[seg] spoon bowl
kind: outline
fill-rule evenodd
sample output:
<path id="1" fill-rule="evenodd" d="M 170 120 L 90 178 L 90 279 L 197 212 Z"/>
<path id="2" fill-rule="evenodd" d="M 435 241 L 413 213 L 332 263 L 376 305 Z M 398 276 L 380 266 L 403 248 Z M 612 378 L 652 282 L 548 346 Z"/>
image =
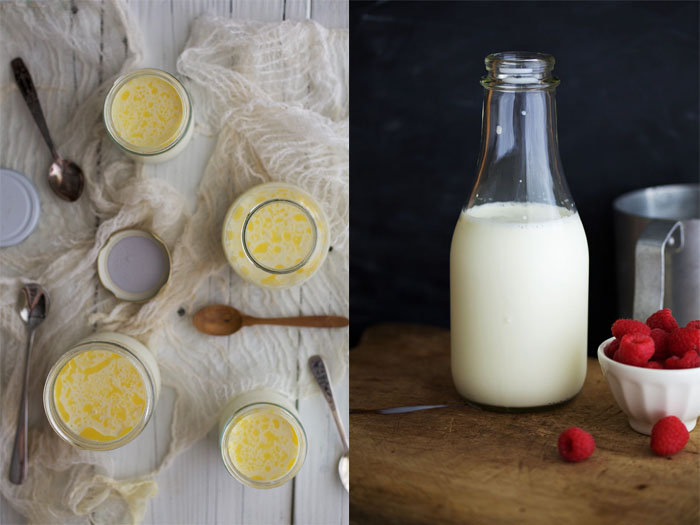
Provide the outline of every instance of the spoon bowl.
<path id="1" fill-rule="evenodd" d="M 206 306 L 194 314 L 193 323 L 196 329 L 205 334 L 219 336 L 231 335 L 239 330 L 244 326 L 249 326 L 263 324 L 304 327 L 331 328 L 344 327 L 349 324 L 349 319 L 341 316 L 301 316 L 277 318 L 259 318 L 246 315 L 228 305 L 217 304 Z"/>
<path id="2" fill-rule="evenodd" d="M 82 169 L 75 163 L 69 160 L 60 157 L 53 162 L 49 168 L 48 181 L 50 186 L 56 195 L 67 201 L 72 202 L 78 199 L 82 193 L 84 185 L 84 177 Z"/>
<path id="3" fill-rule="evenodd" d="M 24 379 L 18 415 L 16 434 L 10 466 L 9 479 L 14 484 L 22 484 L 26 478 L 27 470 L 28 447 L 27 443 L 28 421 L 28 398 L 29 366 L 31 351 L 34 335 L 34 331 L 45 318 L 48 313 L 49 305 L 48 292 L 40 285 L 35 283 L 25 284 L 21 290 L 18 301 L 18 314 L 27 327 L 28 333 L 24 367 Z"/>
<path id="4" fill-rule="evenodd" d="M 346 491 L 349 492 L 349 454 L 344 454 L 340 459 L 338 465 L 338 471 L 341 482 Z"/>
<path id="5" fill-rule="evenodd" d="M 33 329 L 44 320 L 48 312 L 49 306 L 49 299 L 48 292 L 40 285 L 36 283 L 29 283 L 21 288 L 18 300 L 18 312 L 24 323 Z M 31 327 L 29 323 L 34 323 L 35 326 Z"/>
<path id="6" fill-rule="evenodd" d="M 242 328 L 243 324 L 243 318 L 240 312 L 236 309 L 227 305 L 209 305 L 198 311 L 193 317 L 193 324 L 199 331 L 210 335 L 220 336 L 233 334 Z"/>

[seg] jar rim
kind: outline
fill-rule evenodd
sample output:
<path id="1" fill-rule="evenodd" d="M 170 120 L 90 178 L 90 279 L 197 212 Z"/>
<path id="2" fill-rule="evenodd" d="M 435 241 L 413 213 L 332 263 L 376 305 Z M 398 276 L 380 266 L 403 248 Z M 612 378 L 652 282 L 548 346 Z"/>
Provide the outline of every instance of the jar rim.
<path id="1" fill-rule="evenodd" d="M 318 239 L 318 228 L 315 220 L 307 208 L 296 201 L 284 198 L 272 198 L 264 201 L 258 204 L 251 209 L 247 215 L 241 227 L 242 233 L 241 237 L 243 249 L 246 256 L 255 266 L 266 272 L 273 274 L 286 274 L 294 272 L 305 266 L 315 252 Z M 264 264 L 256 259 L 249 247 L 247 238 L 248 232 L 248 225 L 250 221 L 256 213 L 266 206 L 273 204 L 279 202 L 286 203 L 294 206 L 300 210 L 312 225 L 312 233 L 313 239 L 311 247 L 300 262 L 286 268 L 272 268 Z"/>
<path id="2" fill-rule="evenodd" d="M 155 68 L 142 68 L 123 74 L 116 79 L 105 97 L 103 108 L 103 121 L 108 135 L 116 145 L 127 153 L 143 157 L 150 157 L 160 155 L 172 149 L 182 141 L 191 125 L 193 116 L 191 99 L 189 93 L 182 83 L 173 75 L 163 70 Z M 156 76 L 168 82 L 175 90 L 182 101 L 183 117 L 175 134 L 175 138 L 165 146 L 155 149 L 136 146 L 123 139 L 114 126 L 111 111 L 114 98 L 121 88 L 130 80 L 137 77 L 147 75 Z"/>
<path id="3" fill-rule="evenodd" d="M 220 453 L 225 466 L 231 475 L 240 482 L 250 487 L 263 489 L 279 487 L 294 478 L 305 462 L 307 451 L 307 438 L 305 430 L 299 418 L 289 409 L 277 403 L 266 401 L 258 401 L 243 405 L 234 411 L 225 421 L 221 428 L 219 440 Z M 235 426 L 234 422 L 238 418 L 240 419 L 262 407 L 273 407 L 291 425 L 299 440 L 297 456 L 293 466 L 282 476 L 273 480 L 263 481 L 253 479 L 238 470 L 227 452 L 227 438 Z"/>
<path id="4" fill-rule="evenodd" d="M 52 428 L 63 440 L 79 448 L 93 450 L 110 450 L 118 448 L 131 441 L 140 434 L 147 424 L 153 412 L 156 398 L 156 392 L 155 379 L 144 362 L 131 350 L 127 347 L 114 341 L 102 341 L 88 340 L 78 342 L 61 355 L 51 368 L 49 372 L 44 386 L 43 397 L 44 410 Z M 87 439 L 73 432 L 58 414 L 54 394 L 56 381 L 60 373 L 69 361 L 76 356 L 82 353 L 93 349 L 109 351 L 116 353 L 126 358 L 137 369 L 143 380 L 146 394 L 146 401 L 141 420 L 128 433 L 114 440 L 104 442 Z"/>
<path id="5" fill-rule="evenodd" d="M 552 55 L 540 52 L 520 51 L 507 51 L 489 54 L 484 60 L 485 66 L 488 73 L 481 80 L 482 86 L 488 89 L 504 91 L 553 90 L 559 85 L 560 80 L 551 74 L 556 60 Z"/>

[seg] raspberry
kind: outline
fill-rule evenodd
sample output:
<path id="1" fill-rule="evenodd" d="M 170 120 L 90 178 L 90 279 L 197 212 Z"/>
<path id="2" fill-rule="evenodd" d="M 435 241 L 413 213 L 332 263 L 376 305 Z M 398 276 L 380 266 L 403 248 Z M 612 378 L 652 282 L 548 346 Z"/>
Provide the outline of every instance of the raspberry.
<path id="1" fill-rule="evenodd" d="M 690 321 L 686 326 L 686 328 L 691 328 L 700 329 L 700 320 L 692 320 L 694 321 Z"/>
<path id="2" fill-rule="evenodd" d="M 651 328 L 645 324 L 639 321 L 628 319 L 619 319 L 611 326 L 612 335 L 621 340 L 626 334 L 633 333 L 640 333 L 644 335 L 649 335 L 651 331 Z"/>
<path id="3" fill-rule="evenodd" d="M 654 426 L 651 433 L 651 441 L 650 445 L 655 454 L 662 456 L 670 456 L 682 450 L 689 438 L 689 432 L 681 420 L 675 416 L 668 416 L 659 420 Z"/>
<path id="4" fill-rule="evenodd" d="M 673 318 L 671 310 L 667 308 L 658 311 L 653 314 L 646 320 L 646 324 L 652 329 L 657 328 L 670 332 L 678 327 L 677 321 Z"/>
<path id="5" fill-rule="evenodd" d="M 672 369 L 680 369 L 693 368 L 700 367 L 700 356 L 696 352 L 691 350 L 687 352 L 681 357 L 674 356 L 670 357 L 664 362 L 665 368 Z"/>
<path id="6" fill-rule="evenodd" d="M 661 360 L 665 359 L 670 356 L 667 343 L 669 334 L 665 330 L 657 328 L 651 330 L 650 336 L 654 341 L 655 351 L 651 359 L 657 360 Z"/>
<path id="7" fill-rule="evenodd" d="M 700 329 L 686 327 L 682 328 L 678 328 L 669 335 L 667 342 L 667 346 L 668 350 L 671 355 L 681 356 L 691 350 L 697 352 L 700 347 Z"/>
<path id="8" fill-rule="evenodd" d="M 577 427 L 571 427 L 562 432 L 558 439 L 558 449 L 559 453 L 564 460 L 571 462 L 578 462 L 587 459 L 593 452 L 595 448 L 595 443 L 592 435 Z"/>
<path id="9" fill-rule="evenodd" d="M 663 369 L 664 367 L 660 362 L 656 361 L 648 361 L 644 366 L 645 368 L 656 369 Z"/>
<path id="10" fill-rule="evenodd" d="M 614 357 L 615 361 L 634 366 L 645 366 L 654 353 L 654 341 L 650 336 L 636 333 L 624 335 L 620 343 L 620 346 Z"/>
<path id="11" fill-rule="evenodd" d="M 614 340 L 607 344 L 605 348 L 604 349 L 604 353 L 608 358 L 612 359 L 616 351 L 618 350 L 620 342 L 616 339 L 614 339 Z"/>

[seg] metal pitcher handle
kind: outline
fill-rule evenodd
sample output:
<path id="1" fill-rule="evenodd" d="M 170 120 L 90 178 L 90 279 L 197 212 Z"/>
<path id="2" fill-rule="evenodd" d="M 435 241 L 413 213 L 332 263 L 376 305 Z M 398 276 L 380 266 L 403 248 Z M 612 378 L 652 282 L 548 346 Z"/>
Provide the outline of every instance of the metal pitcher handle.
<path id="1" fill-rule="evenodd" d="M 683 226 L 681 222 L 655 220 L 650 223 L 642 233 L 636 243 L 635 256 L 635 279 L 633 313 L 634 319 L 644 321 L 652 314 L 663 307 L 665 290 L 665 254 L 667 247 L 679 252 L 683 248 L 684 240 Z"/>

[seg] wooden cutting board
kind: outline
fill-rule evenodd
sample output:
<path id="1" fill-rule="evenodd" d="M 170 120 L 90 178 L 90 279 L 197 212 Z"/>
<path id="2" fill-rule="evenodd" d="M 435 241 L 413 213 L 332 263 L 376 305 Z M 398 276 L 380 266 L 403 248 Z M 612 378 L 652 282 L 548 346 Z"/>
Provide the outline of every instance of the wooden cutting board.
<path id="1" fill-rule="evenodd" d="M 351 523 L 611 523 L 699 524 L 700 518 L 700 430 L 695 430 L 683 451 L 669 458 L 654 456 L 649 447 L 649 437 L 634 432 L 611 396 L 596 359 L 589 359 L 586 382 L 580 395 L 569 404 L 551 411 L 523 414 L 494 413 L 466 406 L 392 415 L 351 413 L 351 476 L 350 509 Z M 421 404 L 461 403 L 452 383 L 449 365 L 449 332 L 443 329 L 410 325 L 385 325 L 367 329 L 359 345 L 351 351 L 350 409 L 368 409 Z M 588 460 L 575 464 L 562 462 L 555 447 L 559 433 L 571 426 L 580 426 L 594 435 L 597 449 Z"/>

